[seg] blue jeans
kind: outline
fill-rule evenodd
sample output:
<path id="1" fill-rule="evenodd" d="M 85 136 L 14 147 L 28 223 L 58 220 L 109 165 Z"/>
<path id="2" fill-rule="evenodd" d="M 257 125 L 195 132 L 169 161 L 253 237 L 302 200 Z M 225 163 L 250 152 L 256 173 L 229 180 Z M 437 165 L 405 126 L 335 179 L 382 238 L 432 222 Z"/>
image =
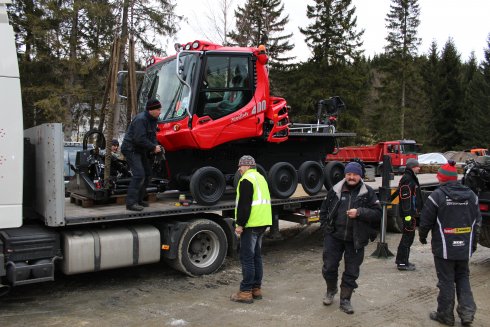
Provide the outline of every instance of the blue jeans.
<path id="1" fill-rule="evenodd" d="M 240 291 L 250 291 L 256 287 L 261 287 L 263 272 L 263 267 L 261 253 L 262 240 L 266 227 L 259 227 L 245 228 L 240 237 L 240 260 L 242 267 L 242 271 L 243 279 L 240 284 Z"/>
<path id="2" fill-rule="evenodd" d="M 130 168 L 132 173 L 132 177 L 128 189 L 126 199 L 126 205 L 131 206 L 136 204 L 141 203 L 146 195 L 146 189 L 150 181 L 152 173 L 151 172 L 151 166 L 149 160 L 146 155 L 136 152 L 131 151 L 129 152 L 123 152 L 123 153 Z"/>

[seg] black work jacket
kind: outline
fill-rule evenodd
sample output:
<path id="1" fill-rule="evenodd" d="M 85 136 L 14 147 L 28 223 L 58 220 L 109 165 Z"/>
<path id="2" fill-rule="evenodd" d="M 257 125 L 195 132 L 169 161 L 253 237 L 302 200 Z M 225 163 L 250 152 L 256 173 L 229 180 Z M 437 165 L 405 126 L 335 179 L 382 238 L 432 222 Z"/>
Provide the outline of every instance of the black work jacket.
<path id="1" fill-rule="evenodd" d="M 472 246 L 475 246 L 477 241 L 482 218 L 479 210 L 478 199 L 475 193 L 469 188 L 456 181 L 443 184 L 431 194 L 425 204 L 420 217 L 419 238 L 426 239 L 429 231 L 431 231 L 432 238 L 431 242 L 433 255 L 444 259 L 457 260 L 468 260 L 472 253 Z"/>
<path id="2" fill-rule="evenodd" d="M 325 233 L 330 233 L 333 237 L 347 241 L 353 241 L 355 249 L 359 249 L 367 245 L 371 239 L 373 242 L 376 238 L 378 229 L 382 216 L 382 210 L 378 199 L 373 189 L 361 181 L 357 187 L 351 190 L 347 191 L 344 187 L 345 180 L 342 180 L 330 189 L 325 200 L 323 201 L 320 212 L 320 219 L 321 225 Z M 354 219 L 347 218 L 346 211 L 355 207 L 358 211 L 358 217 Z"/>
<path id="3" fill-rule="evenodd" d="M 152 116 L 146 111 L 136 114 L 125 135 L 121 148 L 121 153 L 130 152 L 137 152 L 142 154 L 146 154 L 154 150 L 154 149 L 158 144 L 156 139 L 157 119 Z"/>
<path id="4" fill-rule="evenodd" d="M 423 207 L 423 203 L 422 196 L 418 179 L 414 172 L 411 169 L 407 168 L 404 173 L 399 183 L 398 189 L 399 203 L 399 212 L 401 218 L 407 217 L 405 216 L 419 217 L 421 211 Z"/>

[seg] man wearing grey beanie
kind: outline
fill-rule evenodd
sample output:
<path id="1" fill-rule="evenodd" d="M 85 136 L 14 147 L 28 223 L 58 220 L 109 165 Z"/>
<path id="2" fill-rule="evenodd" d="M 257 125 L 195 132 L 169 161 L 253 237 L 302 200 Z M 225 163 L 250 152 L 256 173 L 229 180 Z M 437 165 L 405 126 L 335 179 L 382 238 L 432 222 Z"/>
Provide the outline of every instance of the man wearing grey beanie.
<path id="1" fill-rule="evenodd" d="M 402 236 L 398 248 L 395 262 L 396 262 L 398 270 L 405 271 L 411 271 L 415 270 L 415 265 L 409 262 L 410 247 L 413 243 L 415 235 L 416 223 L 423 206 L 419 182 L 416 174 L 418 174 L 420 170 L 420 166 L 418 160 L 413 158 L 407 160 L 405 172 L 400 181 L 397 192 L 399 199 L 399 214 L 403 221 L 403 227 Z"/>

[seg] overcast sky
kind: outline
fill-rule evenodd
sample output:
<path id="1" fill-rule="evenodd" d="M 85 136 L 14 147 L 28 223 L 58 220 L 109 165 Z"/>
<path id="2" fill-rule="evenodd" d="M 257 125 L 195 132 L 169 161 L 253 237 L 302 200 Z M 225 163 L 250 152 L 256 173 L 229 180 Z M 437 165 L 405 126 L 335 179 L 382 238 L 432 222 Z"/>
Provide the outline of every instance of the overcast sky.
<path id="1" fill-rule="evenodd" d="M 437 42 L 439 51 L 443 47 L 449 37 L 453 38 L 456 47 L 460 54 L 463 61 L 467 60 L 473 50 L 479 61 L 483 60 L 483 52 L 487 45 L 487 39 L 490 32 L 490 0 L 419 0 L 419 6 L 421 11 L 418 35 L 423 40 L 418 53 L 428 53 L 430 45 L 433 40 Z M 385 20 L 391 1 L 387 0 L 353 0 L 352 4 L 356 7 L 357 23 L 358 29 L 365 29 L 363 37 L 365 54 L 371 56 L 376 53 L 382 53 L 386 43 L 385 38 L 387 34 L 385 27 Z M 282 0 L 285 7 L 285 12 L 289 14 L 289 23 L 286 27 L 286 32 L 294 33 L 293 41 L 295 48 L 291 53 L 296 56 L 302 61 L 306 60 L 310 55 L 309 49 L 304 42 L 304 35 L 300 33 L 298 27 L 306 27 L 310 22 L 306 17 L 306 4 L 313 5 L 314 0 Z M 198 39 L 203 39 L 203 33 L 196 27 L 200 17 L 209 10 L 206 3 L 216 4 L 219 0 L 177 0 L 177 13 L 185 16 L 191 20 L 190 24 L 183 23 L 176 37 L 177 42 L 184 43 Z M 235 0 L 234 4 L 243 6 L 244 0 Z M 210 24 L 203 17 L 202 24 Z"/>

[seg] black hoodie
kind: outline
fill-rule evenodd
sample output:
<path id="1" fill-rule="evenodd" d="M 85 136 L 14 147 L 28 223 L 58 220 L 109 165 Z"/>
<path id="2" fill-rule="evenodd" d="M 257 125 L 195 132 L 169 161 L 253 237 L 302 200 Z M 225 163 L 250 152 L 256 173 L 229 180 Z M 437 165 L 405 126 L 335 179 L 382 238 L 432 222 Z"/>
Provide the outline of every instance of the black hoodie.
<path id="1" fill-rule="evenodd" d="M 419 235 L 421 239 L 426 239 L 429 231 L 431 230 L 432 239 L 431 242 L 433 255 L 444 259 L 457 260 L 468 260 L 472 253 L 472 249 L 476 244 L 481 224 L 481 216 L 478 205 L 478 199 L 474 192 L 469 188 L 456 181 L 443 184 L 431 194 L 425 204 L 421 214 L 419 230 Z"/>

